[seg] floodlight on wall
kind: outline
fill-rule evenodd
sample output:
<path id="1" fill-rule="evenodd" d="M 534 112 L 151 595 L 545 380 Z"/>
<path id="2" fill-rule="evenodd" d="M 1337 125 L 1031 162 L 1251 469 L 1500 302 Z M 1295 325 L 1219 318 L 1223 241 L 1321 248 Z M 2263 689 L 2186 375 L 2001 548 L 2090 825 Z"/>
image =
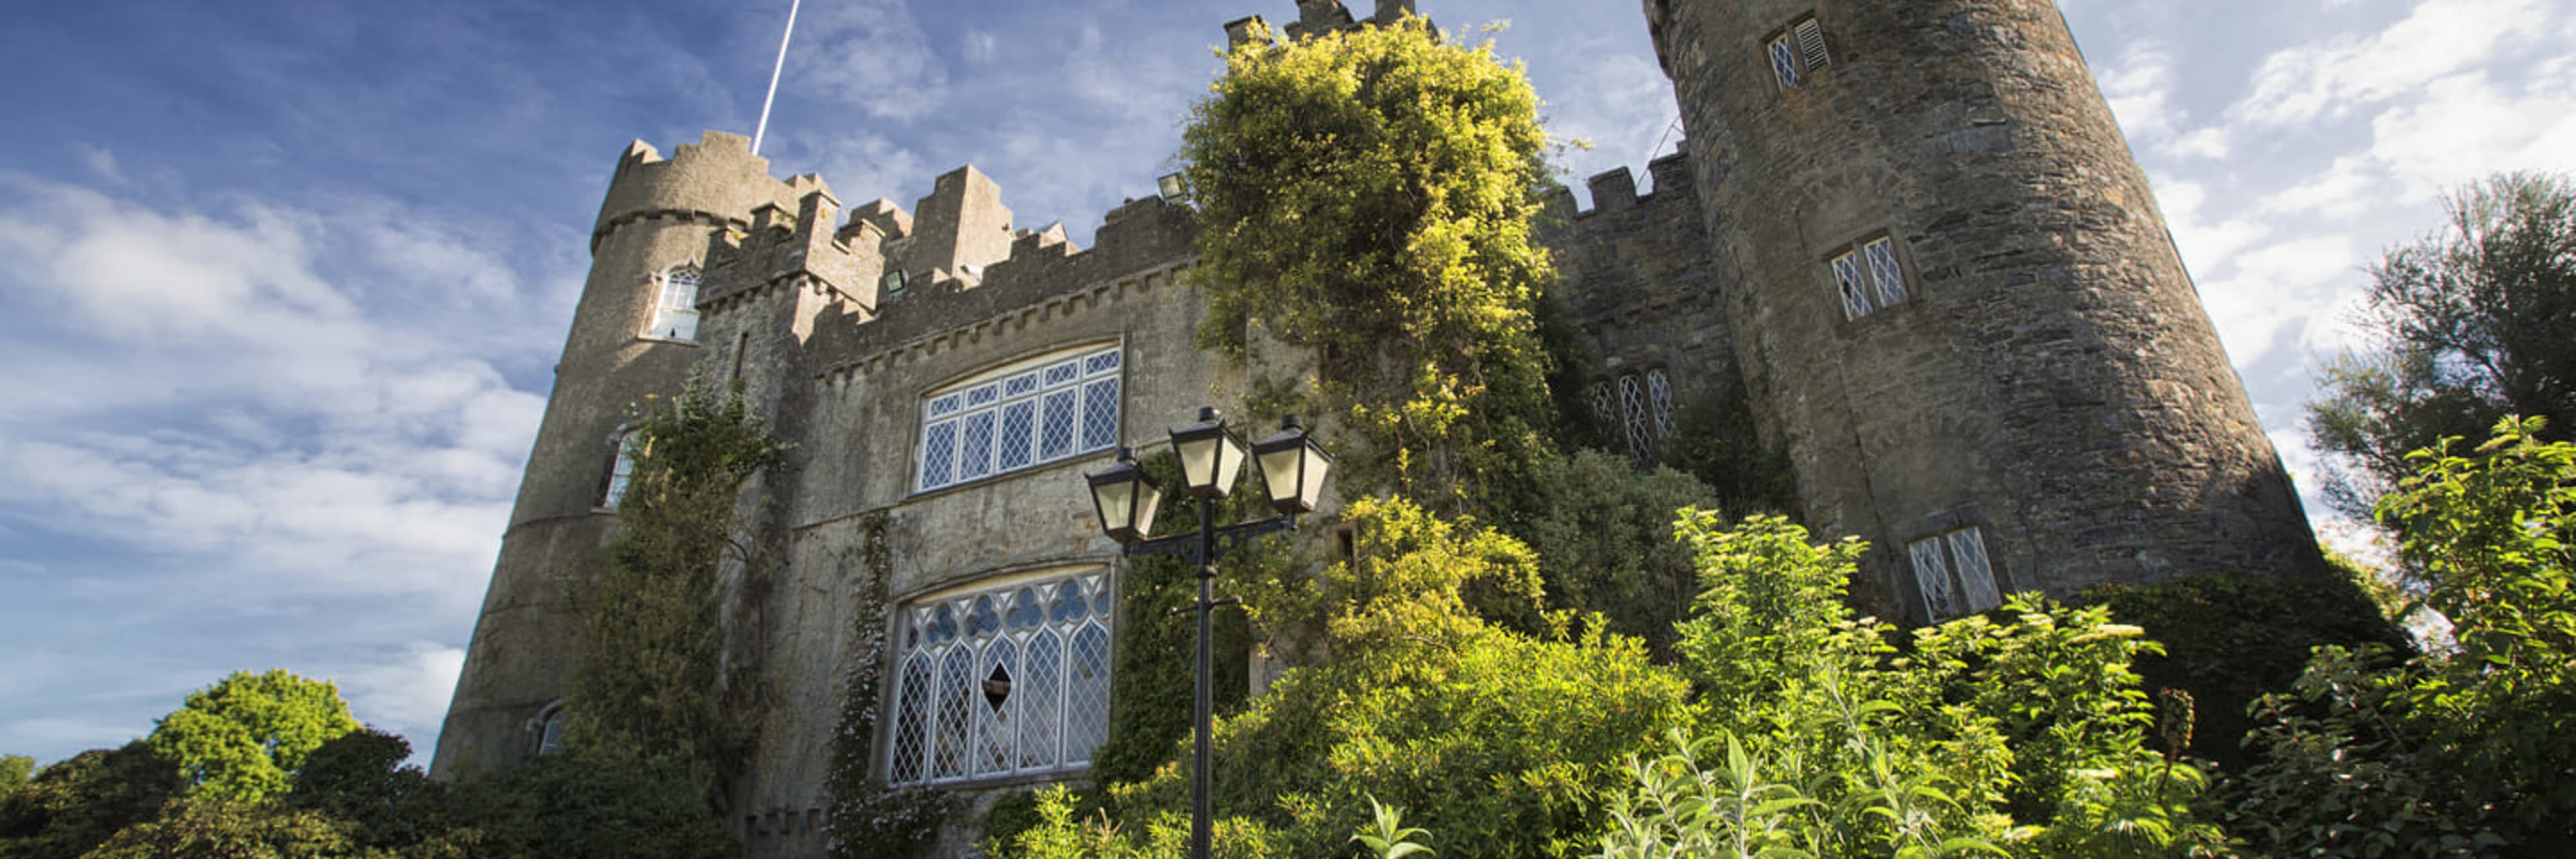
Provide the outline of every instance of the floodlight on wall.
<path id="1" fill-rule="evenodd" d="M 1183 174 L 1177 172 L 1160 176 L 1157 181 L 1159 196 L 1168 201 L 1177 200 L 1184 195 L 1186 188 Z"/>

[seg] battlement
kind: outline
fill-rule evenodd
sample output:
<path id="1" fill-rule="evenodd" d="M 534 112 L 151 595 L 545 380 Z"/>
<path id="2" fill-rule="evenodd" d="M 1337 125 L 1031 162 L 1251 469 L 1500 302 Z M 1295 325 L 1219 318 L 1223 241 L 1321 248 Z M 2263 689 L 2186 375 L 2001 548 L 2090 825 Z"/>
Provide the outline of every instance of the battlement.
<path id="1" fill-rule="evenodd" d="M 1624 166 L 1594 175 L 1585 182 L 1593 202 L 1590 209 L 1579 208 L 1570 188 L 1557 188 L 1544 198 L 1543 210 L 1551 223 L 1567 225 L 1599 215 L 1625 212 L 1652 203 L 1692 206 L 1691 192 L 1695 184 L 1689 158 L 1681 151 L 1653 159 L 1647 167 L 1653 185 L 1646 193 L 1639 193 L 1634 172 Z"/>
<path id="2" fill-rule="evenodd" d="M 698 144 L 680 144 L 666 160 L 654 147 L 638 139 L 620 157 L 594 227 L 591 245 L 594 252 L 606 235 L 621 225 L 641 220 L 671 218 L 719 223 L 738 227 L 747 223 L 752 209 L 768 202 L 792 207 L 802 196 L 821 186 L 821 178 L 809 175 L 782 182 L 769 177 L 767 160 L 750 153 L 748 137 L 707 130 Z"/>
<path id="3" fill-rule="evenodd" d="M 1389 25 L 1415 13 L 1415 0 L 1375 0 L 1375 13 L 1365 19 L 1355 19 L 1342 0 L 1296 0 L 1299 15 L 1297 21 L 1288 25 L 1284 33 L 1291 41 L 1367 25 Z M 1231 47 L 1254 41 L 1269 43 L 1271 34 L 1276 32 L 1261 15 L 1251 15 L 1228 22 L 1225 27 Z"/>

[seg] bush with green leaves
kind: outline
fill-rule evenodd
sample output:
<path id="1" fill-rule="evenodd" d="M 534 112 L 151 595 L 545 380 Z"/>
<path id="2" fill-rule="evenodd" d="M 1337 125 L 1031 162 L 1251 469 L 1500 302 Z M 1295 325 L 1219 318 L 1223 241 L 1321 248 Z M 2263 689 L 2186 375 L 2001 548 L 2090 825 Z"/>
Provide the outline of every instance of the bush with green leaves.
<path id="1" fill-rule="evenodd" d="M 138 740 L 115 750 L 90 750 L 38 769 L 27 785 L 0 798 L 0 855 L 16 859 L 76 859 L 126 827 L 155 819 L 165 803 L 184 789 L 178 766 L 155 751 L 146 741 Z"/>
<path id="2" fill-rule="evenodd" d="M 2129 665 L 2156 646 L 2100 608 L 2068 609 L 2016 594 L 1997 612 L 1914 631 L 1900 650 L 1898 632 L 1872 619 L 1855 618 L 1842 597 L 1865 546 L 1854 539 L 1815 545 L 1802 529 L 1778 517 L 1753 517 L 1726 529 L 1714 515 L 1685 510 L 1676 529 L 1695 557 L 1704 585 L 1678 643 L 1685 669 L 1699 683 L 1706 715 L 1695 731 L 1671 735 L 1664 755 L 1632 764 L 1624 793 L 1610 800 L 1616 824 L 1599 841 L 1601 856 L 1719 855 L 1936 856 L 1994 853 L 2040 856 L 2188 855 L 2222 840 L 2194 806 L 2204 785 L 2198 770 L 2146 745 L 2156 716 Z"/>
<path id="3" fill-rule="evenodd" d="M 2250 739 L 2267 760 L 2237 781 L 2236 829 L 2266 850 L 2297 854 L 2562 856 L 2576 846 L 2576 705 L 2576 559 L 2568 543 L 2576 526 L 2576 444 L 2542 441 L 2539 419 L 2508 418 L 2496 424 L 2491 440 L 2463 454 L 2448 441 L 2410 456 L 2418 470 L 2378 504 L 2379 523 L 2399 535 L 2401 558 L 2409 576 L 2423 585 L 2423 604 L 2449 621 L 2454 647 L 2408 658 L 2328 649 L 2314 661 L 2291 694 L 2265 700 L 2258 714 L 2266 724 Z"/>

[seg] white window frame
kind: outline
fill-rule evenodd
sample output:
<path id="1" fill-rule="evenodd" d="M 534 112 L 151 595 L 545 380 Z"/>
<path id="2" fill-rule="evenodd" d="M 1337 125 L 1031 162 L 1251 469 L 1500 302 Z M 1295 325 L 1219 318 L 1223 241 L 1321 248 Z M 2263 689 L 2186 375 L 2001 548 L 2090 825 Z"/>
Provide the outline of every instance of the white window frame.
<path id="1" fill-rule="evenodd" d="M 926 492 L 979 481 L 1116 447 L 1122 434 L 1124 357 L 1122 344 L 1090 344 L 1011 364 L 923 396 L 920 429 L 915 452 L 915 492 Z M 1051 444 L 1050 429 L 1059 414 L 1068 422 L 1062 444 Z M 1021 421 L 1022 429 L 1013 429 L 1012 421 Z"/>
<path id="2" fill-rule="evenodd" d="M 688 343 L 695 343 L 699 314 L 695 306 L 703 283 L 701 274 L 692 266 L 673 266 L 655 277 L 656 302 L 652 318 L 642 335 L 646 338 Z"/>
<path id="3" fill-rule="evenodd" d="M 1900 254 L 1891 236 L 1881 235 L 1842 248 L 1826 259 L 1826 263 L 1847 321 L 1855 320 L 1911 299 L 1911 290 Z"/>
<path id="4" fill-rule="evenodd" d="M 895 673 L 889 690 L 882 774 L 889 785 L 944 784 L 1087 771 L 1099 745 L 1107 739 L 1114 667 L 1115 583 L 1106 567 L 1049 570 L 970 586 L 907 603 L 897 614 Z M 1007 688 L 996 705 L 992 694 Z M 1009 686 L 993 686 L 996 676 Z"/>
<path id="5" fill-rule="evenodd" d="M 1967 526 L 1913 540 L 1907 545 L 1907 556 L 1927 618 L 1934 624 L 1955 617 L 1981 613 L 2002 605 L 2001 592 L 1980 527 Z"/>
<path id="6" fill-rule="evenodd" d="M 605 486 L 596 506 L 602 510 L 614 510 L 618 508 L 624 493 L 631 481 L 635 466 L 637 431 L 636 427 L 624 427 L 612 434 L 609 443 L 613 451 Z"/>

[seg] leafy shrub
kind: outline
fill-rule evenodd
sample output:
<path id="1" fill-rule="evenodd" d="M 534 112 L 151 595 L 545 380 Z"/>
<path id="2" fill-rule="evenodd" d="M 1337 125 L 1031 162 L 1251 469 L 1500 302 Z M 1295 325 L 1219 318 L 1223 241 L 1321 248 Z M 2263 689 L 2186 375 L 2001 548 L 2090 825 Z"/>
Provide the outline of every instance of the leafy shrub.
<path id="1" fill-rule="evenodd" d="M 2240 741 L 2254 725 L 2246 711 L 2260 696 L 2289 690 L 2318 645 L 2357 647 L 2370 643 L 2398 650 L 2408 647 L 2406 635 L 2382 616 L 2378 606 L 2349 575 L 2363 571 L 2346 569 L 2344 577 L 2228 573 L 2185 578 L 2152 585 L 2103 587 L 2089 595 L 2092 601 L 2107 605 L 2115 617 L 2144 627 L 2149 637 L 2165 646 L 2164 654 L 2142 653 L 2135 667 L 2147 688 L 2187 688 L 2200 704 L 2201 720 L 2191 752 L 2239 773 L 2252 762 Z"/>
<path id="2" fill-rule="evenodd" d="M 1864 544 L 1852 540 L 1820 545 L 1779 517 L 1753 517 L 1728 530 L 1712 514 L 1684 510 L 1676 530 L 1696 558 L 1704 586 L 1679 642 L 1684 668 L 1701 685 L 1706 716 L 1699 733 L 1676 732 L 1663 756 L 1631 765 L 1626 793 L 1611 800 L 1615 825 L 1600 839 L 1601 856 L 1720 855 L 1930 856 L 1985 852 L 2054 856 L 2182 855 L 2219 839 L 2191 807 L 2203 784 L 2196 769 L 2147 750 L 2144 736 L 2155 717 L 2128 664 L 2155 647 L 2098 607 L 2072 611 L 2017 594 L 1994 616 L 1975 616 L 1914 632 L 1906 652 L 1893 647 L 1894 631 L 1871 619 L 1855 619 L 1842 598 Z"/>
<path id="3" fill-rule="evenodd" d="M 184 788 L 177 765 L 153 750 L 147 742 L 138 740 L 116 750 L 91 750 L 37 770 L 28 785 L 0 799 L 0 855 L 18 859 L 76 859 L 127 826 L 156 819 L 164 803 Z"/>
<path id="4" fill-rule="evenodd" d="M 281 669 L 261 674 L 236 672 L 206 689 L 188 694 L 182 708 L 163 717 L 147 740 L 158 753 L 178 765 L 192 795 L 250 803 L 286 791 L 303 758 L 326 741 L 361 728 L 333 683 L 306 679 Z"/>
<path id="5" fill-rule="evenodd" d="M 2264 700 L 2260 713 L 2266 723 L 2251 739 L 2268 760 L 2239 781 L 2238 830 L 2274 852 L 2443 854 L 2490 851 L 2511 855 L 2560 856 L 2576 846 L 2576 687 L 2576 561 L 2567 542 L 2576 526 L 2576 445 L 2542 442 L 2536 418 L 2499 421 L 2492 439 L 2465 456 L 2452 453 L 2450 441 L 2411 455 L 2419 471 L 2378 503 L 2379 522 L 2398 533 L 2405 570 L 2423 587 L 2424 605 L 2450 620 L 2455 648 L 2397 661 L 2334 649 L 2322 652 L 2289 695 Z"/>
<path id="6" fill-rule="evenodd" d="M 1510 517 L 1507 528 L 1537 552 L 1549 607 L 1605 615 L 1616 632 L 1643 638 L 1657 656 L 1669 659 L 1676 638 L 1675 625 L 1685 618 L 1698 581 L 1687 550 L 1670 538 L 1670 511 L 1712 501 L 1719 493 L 1686 474 L 1664 468 L 1639 471 L 1624 457 L 1585 448 L 1565 457 L 1543 456 L 1530 464 L 1527 510 Z"/>

